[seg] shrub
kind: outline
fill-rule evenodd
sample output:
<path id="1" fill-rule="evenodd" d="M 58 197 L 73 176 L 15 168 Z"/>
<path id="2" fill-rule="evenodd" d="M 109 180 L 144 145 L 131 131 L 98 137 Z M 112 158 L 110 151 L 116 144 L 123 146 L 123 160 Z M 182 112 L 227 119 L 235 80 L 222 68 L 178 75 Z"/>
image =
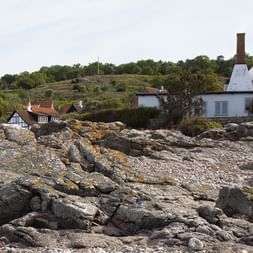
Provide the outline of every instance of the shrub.
<path id="1" fill-rule="evenodd" d="M 44 94 L 45 97 L 47 98 L 51 98 L 53 96 L 53 92 L 50 88 L 50 90 L 46 90 Z"/>
<path id="2" fill-rule="evenodd" d="M 180 123 L 179 128 L 182 133 L 188 136 L 196 136 L 203 132 L 213 128 L 221 128 L 222 126 L 218 123 L 212 120 L 206 119 L 208 118 L 197 117 L 195 118 L 185 119 Z"/>
<path id="3" fill-rule="evenodd" d="M 124 83 L 119 83 L 115 85 L 115 90 L 118 92 L 122 92 L 127 90 L 127 85 Z"/>
<path id="4" fill-rule="evenodd" d="M 81 120 L 80 115 L 81 114 L 74 112 L 76 113 L 73 113 L 63 114 L 61 117 L 62 120 L 74 119 Z"/>
<path id="5" fill-rule="evenodd" d="M 149 124 L 150 119 L 159 117 L 159 110 L 155 108 L 137 108 L 129 109 L 131 108 L 127 108 L 125 109 L 116 109 L 104 110 L 94 113 L 92 113 L 84 114 L 81 119 L 84 120 L 88 120 L 98 122 L 107 122 L 120 121 L 124 123 L 129 127 L 136 128 L 147 128 Z"/>

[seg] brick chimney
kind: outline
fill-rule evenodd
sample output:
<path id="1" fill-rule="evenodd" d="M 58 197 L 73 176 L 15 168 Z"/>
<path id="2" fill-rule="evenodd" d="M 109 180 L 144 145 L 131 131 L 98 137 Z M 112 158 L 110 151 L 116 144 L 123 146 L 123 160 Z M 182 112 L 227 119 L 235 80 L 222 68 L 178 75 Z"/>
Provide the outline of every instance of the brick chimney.
<path id="1" fill-rule="evenodd" d="M 238 33 L 237 36 L 237 49 L 236 60 L 236 64 L 245 64 L 245 33 Z"/>

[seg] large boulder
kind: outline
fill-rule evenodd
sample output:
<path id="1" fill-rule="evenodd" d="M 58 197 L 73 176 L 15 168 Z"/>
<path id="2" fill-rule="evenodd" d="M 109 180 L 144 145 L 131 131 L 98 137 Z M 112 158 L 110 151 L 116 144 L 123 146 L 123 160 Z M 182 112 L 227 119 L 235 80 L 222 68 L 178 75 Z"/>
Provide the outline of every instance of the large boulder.
<path id="1" fill-rule="evenodd" d="M 6 124 L 2 124 L 0 127 L 0 129 L 3 129 L 7 140 L 14 142 L 15 142 L 20 145 L 25 145 L 35 143 L 36 140 L 34 134 L 30 131 L 27 129 L 18 127 L 18 126 Z"/>
<path id="2" fill-rule="evenodd" d="M 4 224 L 14 219 L 22 216 L 30 211 L 29 203 L 32 197 L 32 193 L 19 185 L 15 184 L 10 184 L 0 189 L 0 225 Z"/>
<path id="3" fill-rule="evenodd" d="M 54 199 L 52 202 L 52 212 L 60 221 L 61 219 L 60 228 L 69 229 L 74 229 L 78 228 L 86 230 L 90 230 L 93 221 L 98 211 L 98 210 L 95 206 L 90 203 L 85 203 L 82 199 L 78 197 L 72 196 L 71 198 L 65 199 Z"/>
<path id="4" fill-rule="evenodd" d="M 234 187 L 235 188 L 224 187 L 224 188 L 220 190 L 219 197 L 216 203 L 217 207 L 223 210 L 223 212 L 229 216 L 238 215 L 245 216 L 248 220 L 253 220 L 253 188 L 247 187 L 240 188 Z"/>
<path id="5" fill-rule="evenodd" d="M 40 125 L 34 125 L 31 130 L 36 136 L 37 137 L 47 135 L 49 135 L 53 133 L 61 131 L 66 127 L 66 123 L 62 121 L 57 121 L 59 122 L 50 122 L 46 124 Z"/>
<path id="6" fill-rule="evenodd" d="M 220 220 L 224 214 L 223 213 L 221 209 L 217 208 L 213 208 L 209 206 L 200 206 L 197 210 L 199 215 L 205 219 L 210 223 L 219 225 L 220 221 Z"/>

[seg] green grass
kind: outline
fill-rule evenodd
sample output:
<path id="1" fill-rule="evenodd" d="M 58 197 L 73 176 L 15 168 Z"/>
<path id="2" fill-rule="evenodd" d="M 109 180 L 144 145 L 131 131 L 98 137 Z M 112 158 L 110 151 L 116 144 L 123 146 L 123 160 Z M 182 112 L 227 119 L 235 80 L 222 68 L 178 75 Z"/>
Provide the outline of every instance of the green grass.
<path id="1" fill-rule="evenodd" d="M 183 120 L 180 124 L 179 126 L 179 130 L 184 134 L 190 136 L 196 136 L 203 132 L 213 128 L 222 128 L 222 126 L 218 123 L 209 119 L 200 117 L 194 117 L 196 118 L 191 118 Z"/>
<path id="2" fill-rule="evenodd" d="M 145 87 L 154 85 L 156 77 L 167 79 L 165 76 L 132 75 L 104 75 L 100 76 L 90 76 L 82 78 L 78 82 L 70 80 L 45 84 L 43 84 L 35 88 L 26 91 L 22 96 L 30 96 L 32 100 L 41 100 L 50 99 L 54 100 L 56 104 L 61 105 L 65 103 L 76 102 L 80 100 L 83 100 L 87 107 L 87 111 L 94 111 L 94 108 L 98 110 L 102 109 L 131 107 L 135 101 L 135 93 L 138 92 L 143 91 Z M 4 93 L 11 94 L 20 92 L 20 90 L 5 90 Z M 46 95 L 48 90 L 52 90 L 52 95 L 48 98 Z"/>

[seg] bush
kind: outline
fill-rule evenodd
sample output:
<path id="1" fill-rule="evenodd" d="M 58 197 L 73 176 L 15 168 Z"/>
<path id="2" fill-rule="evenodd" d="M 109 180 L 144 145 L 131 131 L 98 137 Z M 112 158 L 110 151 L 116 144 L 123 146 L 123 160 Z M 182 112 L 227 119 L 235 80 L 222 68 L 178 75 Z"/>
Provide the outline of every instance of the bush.
<path id="1" fill-rule="evenodd" d="M 74 113 L 63 114 L 60 118 L 63 120 L 74 119 L 81 120 L 80 115 L 79 113 L 73 112 Z"/>
<path id="2" fill-rule="evenodd" d="M 155 108 L 134 108 L 132 109 L 129 108 L 125 109 L 116 109 L 104 110 L 94 113 L 90 113 L 86 114 L 81 117 L 81 120 L 86 120 L 98 122 L 107 122 L 120 121 L 124 123 L 129 127 L 134 128 L 147 128 L 149 124 L 150 119 L 157 118 L 159 115 L 159 110 Z"/>
<path id="3" fill-rule="evenodd" d="M 47 98 L 51 98 L 53 96 L 53 92 L 50 88 L 50 90 L 46 90 L 44 94 L 45 97 Z"/>
<path id="4" fill-rule="evenodd" d="M 127 90 L 127 86 L 126 83 L 119 83 L 115 85 L 115 90 L 118 92 L 122 92 Z"/>
<path id="5" fill-rule="evenodd" d="M 179 130 L 184 134 L 191 137 L 196 136 L 203 132 L 213 128 L 221 128 L 222 126 L 218 123 L 209 119 L 200 117 L 195 117 L 197 118 L 193 118 L 187 119 L 182 121 L 179 126 Z"/>

